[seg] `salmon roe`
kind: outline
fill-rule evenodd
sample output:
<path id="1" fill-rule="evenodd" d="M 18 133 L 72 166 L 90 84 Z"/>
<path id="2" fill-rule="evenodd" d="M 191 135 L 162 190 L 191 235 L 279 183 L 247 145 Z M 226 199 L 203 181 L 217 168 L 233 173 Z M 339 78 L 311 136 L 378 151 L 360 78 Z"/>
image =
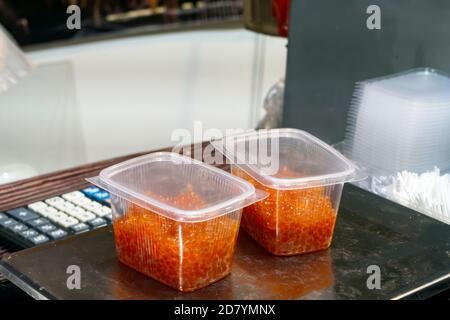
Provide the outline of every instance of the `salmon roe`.
<path id="1" fill-rule="evenodd" d="M 192 291 L 210 284 L 226 276 L 231 272 L 232 260 L 239 228 L 241 210 L 209 220 L 201 222 L 181 222 L 170 219 L 136 205 L 130 203 L 125 214 L 114 221 L 114 231 L 116 247 L 119 261 L 156 280 L 181 291 Z M 163 197 L 152 194 L 151 196 L 184 210 L 193 210 L 204 206 L 204 201 L 188 186 L 183 192 L 173 197 Z"/>
<path id="2" fill-rule="evenodd" d="M 293 255 L 326 249 L 330 246 L 336 219 L 336 211 L 333 207 L 328 193 L 334 187 L 315 187 L 306 189 L 280 190 L 267 187 L 259 182 L 239 168 L 232 166 L 232 173 L 252 183 L 256 188 L 268 192 L 269 196 L 264 200 L 244 208 L 241 224 L 243 229 L 271 253 L 277 255 Z M 295 174 L 284 168 L 281 173 L 285 178 Z"/>

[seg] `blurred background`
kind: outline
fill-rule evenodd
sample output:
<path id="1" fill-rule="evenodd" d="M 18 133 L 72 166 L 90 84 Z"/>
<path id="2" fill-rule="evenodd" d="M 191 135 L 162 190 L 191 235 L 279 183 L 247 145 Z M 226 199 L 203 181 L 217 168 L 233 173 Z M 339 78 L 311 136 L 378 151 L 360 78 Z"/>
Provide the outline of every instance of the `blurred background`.
<path id="1" fill-rule="evenodd" d="M 193 24 L 203 24 L 213 21 L 228 21 L 239 20 L 242 15 L 243 4 L 242 0 L 157 0 L 36 0 L 30 1 L 0 0 L 0 18 L 3 24 L 21 45 L 38 44 L 57 40 L 79 38 L 128 30 L 134 28 L 141 27 L 141 31 L 158 30 L 166 30 L 170 27 Z M 81 10 L 83 21 L 83 28 L 75 33 L 66 27 L 66 21 L 67 17 L 66 10 L 69 5 L 77 5 Z"/>
<path id="2" fill-rule="evenodd" d="M 0 22 L 34 66 L 34 70 L 0 95 L 0 184 L 117 156 L 174 145 L 171 135 L 174 130 L 180 128 L 191 130 L 195 120 L 202 121 L 203 129 L 255 128 L 264 116 L 263 102 L 268 90 L 285 74 L 287 38 L 278 36 L 278 26 L 272 23 L 269 27 L 254 22 L 260 13 L 274 15 L 272 0 L 250 1 L 231 0 L 223 1 L 145 0 L 123 1 L 119 0 L 63 1 L 54 0 L 12 1 L 0 0 Z M 81 8 L 81 30 L 69 30 L 65 24 L 69 16 L 65 9 L 74 3 Z M 244 6 L 253 16 L 245 18 Z M 265 3 L 265 12 L 260 10 L 260 3 Z"/>

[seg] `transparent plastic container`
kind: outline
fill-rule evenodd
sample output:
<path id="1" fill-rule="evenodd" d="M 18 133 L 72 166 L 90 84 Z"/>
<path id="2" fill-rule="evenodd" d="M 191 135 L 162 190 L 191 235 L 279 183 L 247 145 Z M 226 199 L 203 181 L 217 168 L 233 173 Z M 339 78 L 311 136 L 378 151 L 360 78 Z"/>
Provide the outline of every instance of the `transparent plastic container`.
<path id="1" fill-rule="evenodd" d="M 210 284 L 230 274 L 235 246 L 243 207 L 268 196 L 247 182 L 221 170 L 184 156 L 173 153 L 153 153 L 115 165 L 101 171 L 99 176 L 88 180 L 110 192 L 116 249 L 120 261 L 142 273 L 181 291 L 192 291 Z"/>
<path id="2" fill-rule="evenodd" d="M 266 191 L 270 195 L 265 199 L 244 209 L 241 225 L 244 230 L 270 252 L 276 255 L 293 255 L 316 251 L 328 248 L 331 243 L 339 204 L 344 183 L 358 178 L 356 167 L 348 160 L 333 148 L 306 132 L 294 129 L 277 129 L 273 130 L 263 130 L 232 136 L 213 142 L 214 147 L 232 162 L 231 171 L 234 175 L 246 179 L 258 189 Z"/>
<path id="3" fill-rule="evenodd" d="M 17 83 L 19 79 L 25 76 L 32 71 L 34 67 L 21 50 L 17 46 L 6 30 L 5 30 L 0 23 L 0 94 L 8 90 L 13 85 Z"/>

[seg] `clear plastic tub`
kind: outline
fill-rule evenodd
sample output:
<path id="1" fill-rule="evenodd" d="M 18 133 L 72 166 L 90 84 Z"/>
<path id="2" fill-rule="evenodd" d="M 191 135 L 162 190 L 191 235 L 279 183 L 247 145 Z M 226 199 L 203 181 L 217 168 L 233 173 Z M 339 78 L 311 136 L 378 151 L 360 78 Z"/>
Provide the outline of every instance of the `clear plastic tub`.
<path id="1" fill-rule="evenodd" d="M 111 192 L 115 241 L 119 261 L 165 284 L 182 291 L 192 291 L 205 286 L 222 278 L 230 273 L 235 246 L 243 207 L 261 199 L 268 195 L 255 190 L 254 186 L 221 170 L 192 159 L 173 153 L 154 153 L 118 164 L 103 170 L 99 176 L 87 180 Z"/>
<path id="2" fill-rule="evenodd" d="M 234 175 L 245 179 L 256 187 L 270 194 L 267 198 L 244 209 L 241 225 L 243 229 L 270 252 L 276 255 L 293 255 L 321 250 L 329 247 L 332 239 L 339 204 L 344 183 L 357 178 L 356 167 L 348 160 L 333 148 L 306 132 L 294 129 L 278 129 L 274 130 L 264 130 L 228 137 L 212 143 L 216 149 L 227 157 L 232 162 L 231 171 Z"/>

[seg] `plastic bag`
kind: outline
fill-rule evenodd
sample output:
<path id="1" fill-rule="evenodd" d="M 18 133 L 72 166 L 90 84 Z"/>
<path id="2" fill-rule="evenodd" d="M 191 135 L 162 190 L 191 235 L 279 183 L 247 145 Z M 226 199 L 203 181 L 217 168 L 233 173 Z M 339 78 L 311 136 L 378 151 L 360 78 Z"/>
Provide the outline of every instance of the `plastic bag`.
<path id="1" fill-rule="evenodd" d="M 28 60 L 24 54 L 15 44 L 4 28 L 0 24 L 0 94 L 3 92 L 8 90 L 10 86 L 15 84 L 22 77 L 26 75 L 31 72 L 33 68 L 32 63 Z"/>
<path id="2" fill-rule="evenodd" d="M 283 109 L 284 93 L 285 81 L 283 77 L 273 85 L 266 96 L 264 102 L 264 109 L 266 110 L 266 114 L 263 119 L 259 123 L 257 129 L 270 129 L 277 128 L 281 126 Z"/>

